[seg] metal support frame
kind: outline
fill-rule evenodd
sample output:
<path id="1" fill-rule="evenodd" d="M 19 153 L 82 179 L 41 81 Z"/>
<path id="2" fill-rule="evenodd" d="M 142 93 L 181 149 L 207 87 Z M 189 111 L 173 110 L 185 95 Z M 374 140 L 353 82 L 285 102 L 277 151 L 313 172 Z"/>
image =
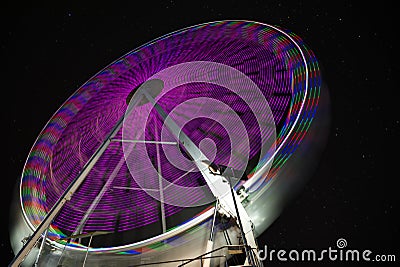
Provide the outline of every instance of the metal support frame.
<path id="1" fill-rule="evenodd" d="M 242 236 L 246 257 L 251 265 L 255 264 L 254 263 L 253 255 L 249 249 L 248 243 L 247 240 L 246 235 L 244 232 L 242 222 L 238 208 L 237 202 L 233 188 L 231 185 L 230 177 L 227 177 L 228 182 L 230 186 L 230 189 L 236 212 L 240 230 Z"/>
<path id="2" fill-rule="evenodd" d="M 208 241 L 207 240 L 206 252 L 211 251 L 213 250 L 214 246 L 214 231 L 216 218 L 218 210 L 219 203 L 218 198 L 216 201 L 214 213 L 213 217 L 212 224 L 210 232 L 210 237 Z M 201 266 L 208 267 L 211 265 L 211 258 L 206 258 L 206 259 L 199 261 L 201 262 Z"/>
<path id="3" fill-rule="evenodd" d="M 166 231 L 166 218 L 165 214 L 164 197 L 163 183 L 163 179 L 161 171 L 161 165 L 160 152 L 159 143 L 156 143 L 157 164 L 158 174 L 159 189 L 160 199 L 160 210 L 161 214 L 162 232 L 165 233 Z M 157 125 L 155 122 L 155 133 L 157 133 Z"/>
<path id="4" fill-rule="evenodd" d="M 214 240 L 214 232 L 216 217 L 218 210 L 219 200 L 217 199 L 216 201 L 214 213 L 213 218 L 212 225 L 211 229 L 210 236 L 209 240 L 212 241 Z"/>
<path id="5" fill-rule="evenodd" d="M 48 228 L 47 228 L 44 233 L 43 236 L 41 244 L 39 249 L 38 254 L 35 261 L 34 265 L 35 267 L 38 266 L 39 259 L 45 243 L 48 231 Z"/>
<path id="6" fill-rule="evenodd" d="M 93 231 L 95 232 L 91 232 L 83 234 L 78 234 L 65 237 L 58 239 L 55 241 L 65 240 L 67 241 L 63 248 L 62 252 L 58 261 L 57 266 L 60 266 L 61 260 L 66 247 L 71 241 L 72 239 L 79 238 L 79 239 L 84 238 L 90 237 L 89 242 L 87 246 L 86 252 L 83 264 L 84 267 L 88 254 L 89 250 L 92 240 L 93 237 L 96 236 L 108 234 L 112 233 L 113 232 L 103 231 Z"/>
<path id="7" fill-rule="evenodd" d="M 110 140 L 113 142 L 117 142 L 134 143 L 143 143 L 156 144 L 173 145 L 178 145 L 178 143 L 177 142 L 161 141 L 143 140 L 129 140 L 115 139 Z"/>
<path id="8" fill-rule="evenodd" d="M 66 246 L 70 243 L 71 239 L 69 238 L 64 246 L 60 256 L 57 263 L 57 266 L 60 266 L 61 260 L 65 250 Z"/>
<path id="9" fill-rule="evenodd" d="M 91 244 L 93 238 L 93 234 L 90 235 L 89 243 L 88 243 L 86 252 L 82 267 L 84 267 L 87 259 L 89 248 Z"/>
<path id="10" fill-rule="evenodd" d="M 111 141 L 120 129 L 122 126 L 125 116 L 122 116 L 105 139 L 103 143 L 99 146 L 95 152 L 89 159 L 83 167 L 81 171 L 78 176 L 74 179 L 58 200 L 49 211 L 46 216 L 33 233 L 25 244 L 17 254 L 9 265 L 9 266 L 14 267 L 19 266 L 20 264 L 25 258 L 29 253 L 41 235 L 50 225 L 57 215 L 61 210 L 67 201 L 69 201 L 73 195 L 83 182 L 93 167 L 107 148 Z M 132 104 L 128 110 L 127 109 L 127 114 L 129 114 L 134 106 L 143 98 L 140 96 L 136 99 L 136 103 Z"/>
<path id="11" fill-rule="evenodd" d="M 200 171 L 213 195 L 219 200 L 221 207 L 231 213 L 235 213 L 239 221 L 239 226 L 246 246 L 257 247 L 253 233 L 250 219 L 241 202 L 237 203 L 237 198 L 239 198 L 225 178 L 219 175 L 214 175 L 208 172 L 208 169 L 204 171 L 204 162 L 210 162 L 208 158 L 204 154 L 184 132 L 180 128 L 147 91 L 143 91 L 143 94 L 153 106 L 157 112 L 163 119 L 165 124 L 178 141 L 179 141 L 189 154 Z M 247 261 L 253 262 L 251 253 L 246 253 Z M 244 223 L 238 218 L 242 217 L 245 220 Z"/>

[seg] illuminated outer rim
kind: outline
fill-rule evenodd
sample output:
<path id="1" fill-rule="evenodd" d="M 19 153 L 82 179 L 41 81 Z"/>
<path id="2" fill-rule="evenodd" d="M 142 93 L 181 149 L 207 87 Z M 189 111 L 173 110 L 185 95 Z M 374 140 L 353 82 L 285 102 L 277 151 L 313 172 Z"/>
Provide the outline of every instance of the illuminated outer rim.
<path id="1" fill-rule="evenodd" d="M 236 20 L 237 21 L 220 21 L 201 24 L 176 31 L 151 41 L 126 54 L 123 58 L 144 48 L 157 41 L 186 30 L 204 27 L 240 23 L 250 26 L 265 27 L 263 31 L 278 31 L 281 35 L 276 37 L 279 43 L 279 47 L 292 57 L 303 62 L 303 66 L 298 66 L 293 70 L 292 85 L 292 95 L 289 112 L 281 129 L 277 136 L 276 145 L 276 151 L 274 157 L 261 159 L 259 164 L 251 173 L 248 180 L 244 185 L 250 189 L 254 179 L 264 178 L 262 187 L 266 186 L 277 173 L 281 167 L 295 151 L 308 131 L 316 111 L 320 93 L 321 79 L 316 58 L 312 51 L 308 49 L 301 39 L 290 31 L 266 24 L 257 22 Z M 87 97 L 82 89 L 86 85 L 98 82 L 105 69 L 95 75 L 71 97 L 62 105 L 42 131 L 31 150 L 25 165 L 21 180 L 20 195 L 21 207 L 26 221 L 33 231 L 46 214 L 42 204 L 45 200 L 45 195 L 37 190 L 30 192 L 36 184 L 23 183 L 23 179 L 26 172 L 40 177 L 40 172 L 28 165 L 31 157 L 38 156 L 45 160 L 51 152 L 46 151 L 46 146 L 37 142 L 45 140 L 49 142 L 57 140 L 50 129 L 63 124 L 63 118 L 59 116 L 60 112 L 67 107 L 74 108 L 79 102 L 76 96 L 81 93 L 81 97 Z M 93 253 L 112 253 L 116 252 L 134 254 L 139 254 L 143 251 L 151 251 L 155 246 L 158 250 L 162 248 L 163 241 L 182 233 L 200 224 L 212 216 L 215 208 L 209 207 L 188 221 L 171 229 L 165 233 L 136 243 L 116 247 L 98 248 L 90 248 L 89 251 Z M 58 228 L 52 225 L 48 234 L 49 240 L 53 244 L 60 247 L 64 245 L 51 240 L 66 236 Z M 269 162 L 273 158 L 272 169 L 266 174 L 261 172 L 261 167 Z M 85 250 L 84 245 L 74 244 L 68 244 L 76 250 Z M 117 60 L 108 66 L 111 66 L 119 61 Z M 285 40 L 287 37 L 291 42 Z"/>

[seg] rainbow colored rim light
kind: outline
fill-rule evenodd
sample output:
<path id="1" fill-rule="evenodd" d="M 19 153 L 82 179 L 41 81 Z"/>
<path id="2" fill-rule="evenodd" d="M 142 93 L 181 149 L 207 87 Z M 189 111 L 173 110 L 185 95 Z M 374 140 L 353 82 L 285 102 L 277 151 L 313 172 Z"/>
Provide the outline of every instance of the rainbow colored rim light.
<path id="1" fill-rule="evenodd" d="M 276 152 L 271 169 L 264 177 L 264 185 L 272 180 L 301 143 L 310 127 L 318 105 L 321 83 L 320 71 L 316 57 L 298 36 L 287 30 L 257 22 L 241 21 L 223 21 L 202 24 L 177 31 L 159 38 L 130 52 L 114 62 L 95 75 L 72 95 L 51 118 L 38 137 L 30 152 L 23 171 L 20 188 L 20 200 L 26 220 L 33 230 L 40 224 L 48 211 L 80 171 L 83 166 L 126 110 L 126 99 L 131 90 L 162 69 L 181 63 L 195 61 L 212 61 L 228 65 L 246 74 L 259 87 L 269 103 L 277 126 Z M 137 187 L 126 166 L 122 166 L 113 181 L 113 189 L 105 194 L 83 228 L 83 232 L 100 231 L 125 232 L 130 231 L 151 225 L 159 221 L 158 202 L 141 190 L 121 190 L 116 188 Z M 69 235 L 75 230 L 84 214 L 104 184 L 107 177 L 123 156 L 122 148 L 118 143 L 112 143 L 85 180 L 72 199 L 61 211 L 49 229 L 48 238 L 55 240 Z M 217 89 L 212 86 L 194 84 L 184 87 L 185 97 L 189 98 L 193 95 L 203 94 L 231 104 L 240 100 L 234 97 L 228 101 L 221 95 L 215 93 Z M 165 209 L 167 218 L 181 213 L 184 208 L 166 205 Z M 177 94 L 172 96 L 164 104 L 172 108 L 181 101 L 182 89 Z M 250 150 L 251 157 L 255 157 L 259 148 L 257 144 L 259 137 L 255 129 Z M 131 254 L 137 254 L 154 249 L 160 249 L 161 243 L 155 243 L 148 247 L 124 252 Z M 262 158 L 249 175 L 249 179 L 270 159 Z M 197 140 L 211 129 L 204 129 L 200 132 L 193 131 L 192 136 Z M 197 186 L 202 177 L 194 177 L 186 186 Z M 223 143 L 224 131 L 221 130 L 214 141 Z M 244 112 L 241 119 L 252 122 L 251 115 Z M 200 120 L 192 128 L 201 128 L 207 123 Z M 181 174 L 169 174 L 169 180 L 173 181 Z M 83 246 L 71 242 L 69 246 Z M 190 223 L 190 218 L 180 224 Z M 121 138 L 121 130 L 115 138 Z M 171 225 L 169 230 L 180 225 Z M 237 111 L 242 108 L 238 104 Z"/>

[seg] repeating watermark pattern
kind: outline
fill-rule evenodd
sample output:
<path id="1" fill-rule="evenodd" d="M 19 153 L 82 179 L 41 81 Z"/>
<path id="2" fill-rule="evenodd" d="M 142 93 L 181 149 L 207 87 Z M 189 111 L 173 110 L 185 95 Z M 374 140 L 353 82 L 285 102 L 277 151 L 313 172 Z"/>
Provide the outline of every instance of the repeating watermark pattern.
<path id="1" fill-rule="evenodd" d="M 367 249 L 366 250 L 352 249 L 347 248 L 347 240 L 343 238 L 339 238 L 336 242 L 336 247 L 329 247 L 326 249 L 321 250 L 309 249 L 300 250 L 294 249 L 290 250 L 280 249 L 269 249 L 265 244 L 264 249 L 258 250 L 258 258 L 262 261 L 302 262 L 336 261 L 351 262 L 396 262 L 396 254 L 374 254 L 371 250 Z"/>
<path id="2" fill-rule="evenodd" d="M 270 159 L 275 153 L 276 127 L 272 111 L 264 94 L 250 78 L 235 68 L 219 63 L 204 61 L 193 61 L 174 65 L 160 71 L 149 78 L 136 90 L 129 101 L 129 105 L 123 122 L 123 147 L 126 163 L 130 173 L 138 186 L 155 199 L 170 205 L 184 207 L 200 206 L 215 201 L 215 197 L 207 190 L 213 183 L 196 186 L 186 186 L 178 183 L 189 178 L 190 174 L 205 171 L 208 167 L 200 164 L 203 155 L 212 163 L 218 154 L 220 158 L 227 158 L 227 166 L 237 170 L 236 178 L 242 176 L 250 158 L 250 140 L 258 135 L 260 156 Z M 217 125 L 225 133 L 222 139 L 229 145 L 230 149 L 222 149 L 216 145 L 214 141 L 206 136 L 199 142 L 198 147 L 184 137 L 184 129 L 197 119 L 207 120 L 210 124 Z M 184 99 L 175 106 L 167 107 L 162 99 L 169 99 L 171 90 L 178 90 L 190 84 L 197 84 L 217 86 L 218 90 L 214 92 L 215 96 L 193 94 L 189 99 Z M 151 157 L 145 145 L 155 140 L 160 144 L 157 148 L 157 154 L 162 154 L 163 161 L 153 165 Z M 153 128 L 158 127 L 155 131 L 154 140 L 147 140 L 149 134 L 146 134 L 155 112 L 163 119 L 162 125 L 154 124 Z M 171 181 L 164 177 L 161 170 L 167 165 L 183 174 L 175 180 Z M 252 124 L 259 129 L 250 134 L 247 130 L 250 126 L 249 119 L 245 120 L 237 114 L 245 111 L 254 115 Z M 186 144 L 185 148 L 190 147 L 191 159 L 185 156 L 177 144 Z M 271 160 L 263 166 L 263 171 L 267 174 L 272 162 Z M 255 188 L 261 185 L 263 181 L 262 177 L 253 183 Z M 219 88 L 225 88 L 230 94 L 221 93 Z M 227 105 L 229 98 L 236 98 L 231 105 Z M 220 192 L 220 196 L 231 193 L 227 189 L 226 192 Z M 170 109 L 167 114 L 166 108 Z"/>

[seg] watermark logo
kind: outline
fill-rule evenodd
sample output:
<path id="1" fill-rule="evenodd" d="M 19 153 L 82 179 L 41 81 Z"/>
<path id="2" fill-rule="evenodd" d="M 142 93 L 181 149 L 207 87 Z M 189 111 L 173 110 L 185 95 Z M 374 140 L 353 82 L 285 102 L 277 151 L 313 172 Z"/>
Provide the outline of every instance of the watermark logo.
<path id="1" fill-rule="evenodd" d="M 197 179 L 200 172 L 208 172 L 207 165 L 201 164 L 206 157 L 212 163 L 219 155 L 217 163 L 225 165 L 237 171 L 232 183 L 235 184 L 244 173 L 250 159 L 251 140 L 256 140 L 260 155 L 269 162 L 261 162 L 264 174 L 269 172 L 275 150 L 276 136 L 276 126 L 272 111 L 264 94 L 250 78 L 235 68 L 220 63 L 205 61 L 192 61 L 171 66 L 156 73 L 145 81 L 132 95 L 123 121 L 122 144 L 126 164 L 132 177 L 138 186 L 149 195 L 161 202 L 174 206 L 191 207 L 212 203 L 216 199 L 209 189 L 213 186 L 220 196 L 231 193 L 227 190 L 218 188 L 210 181 L 205 184 L 201 183 L 197 186 L 190 185 L 188 181 Z M 253 190 L 262 185 L 264 180 L 261 176 L 252 185 Z M 210 125 L 213 130 L 208 132 L 197 125 L 200 120 L 205 126 Z M 186 136 L 195 131 L 204 133 L 202 135 Z M 172 172 L 177 178 L 171 180 Z M 208 91 L 204 89 L 209 87 L 215 89 Z"/>
<path id="2" fill-rule="evenodd" d="M 364 261 L 368 262 L 372 261 L 377 262 L 396 262 L 396 255 L 392 254 L 374 254 L 371 250 L 347 249 L 348 244 L 345 238 L 339 238 L 336 242 L 336 247 L 329 247 L 326 249 L 320 250 L 310 249 L 298 250 L 294 249 L 292 250 L 278 249 L 280 250 L 270 249 L 265 244 L 264 249 L 258 250 L 258 258 L 262 261 L 290 261 L 294 262 L 333 261 L 337 261 L 360 262 Z"/>
<path id="3" fill-rule="evenodd" d="M 346 239 L 342 238 L 339 238 L 336 243 L 337 247 L 340 249 L 347 247 L 347 243 Z"/>

